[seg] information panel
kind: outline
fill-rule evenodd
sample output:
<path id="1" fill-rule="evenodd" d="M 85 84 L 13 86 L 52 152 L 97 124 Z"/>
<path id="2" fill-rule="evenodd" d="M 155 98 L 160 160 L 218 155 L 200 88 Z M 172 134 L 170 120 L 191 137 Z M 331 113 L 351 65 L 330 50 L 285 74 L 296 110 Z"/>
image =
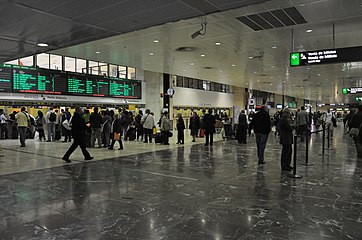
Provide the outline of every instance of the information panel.
<path id="1" fill-rule="evenodd" d="M 360 46 L 358 47 L 354 47 L 334 49 L 320 50 L 304 52 L 295 52 L 290 54 L 290 66 L 294 67 L 299 66 L 313 65 L 326 64 L 343 63 L 348 62 L 355 62 L 362 61 L 362 47 Z"/>
<path id="2" fill-rule="evenodd" d="M 11 70 L 11 66 L 9 67 L 5 66 L 1 66 L 0 69 L 0 92 L 11 92 L 11 85 L 12 79 Z"/>
<path id="3" fill-rule="evenodd" d="M 109 94 L 109 80 L 103 77 L 99 76 L 93 76 L 77 74 L 68 74 L 68 93 L 70 94 L 82 96 L 82 95 L 87 96 L 101 96 L 99 97 L 108 96 Z"/>
<path id="4" fill-rule="evenodd" d="M 142 90 L 142 86 L 140 81 L 132 80 L 119 79 L 111 78 L 110 81 L 110 94 L 112 97 L 125 98 L 141 99 L 143 97 L 141 96 Z"/>
<path id="5" fill-rule="evenodd" d="M 58 94 L 58 95 L 67 93 L 67 81 L 65 76 L 59 71 L 45 70 L 39 71 L 38 69 L 34 68 L 17 66 L 13 66 L 13 92 L 35 93 L 52 94 Z"/>
<path id="6" fill-rule="evenodd" d="M 351 88 L 343 88 L 342 91 L 343 94 L 351 94 L 362 93 L 362 87 L 353 87 Z"/>

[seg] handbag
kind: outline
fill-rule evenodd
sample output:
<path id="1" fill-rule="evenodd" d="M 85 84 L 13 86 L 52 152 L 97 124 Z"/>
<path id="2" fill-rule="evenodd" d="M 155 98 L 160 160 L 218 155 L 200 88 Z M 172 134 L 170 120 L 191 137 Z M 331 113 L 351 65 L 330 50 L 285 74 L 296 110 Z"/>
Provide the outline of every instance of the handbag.
<path id="1" fill-rule="evenodd" d="M 362 121 L 359 127 L 360 128 L 351 128 L 349 132 L 349 135 L 352 137 L 357 137 L 359 135 L 360 129 L 362 125 Z"/>
<path id="2" fill-rule="evenodd" d="M 114 133 L 114 138 L 112 139 L 119 141 L 121 138 L 121 134 L 119 133 Z"/>
<path id="3" fill-rule="evenodd" d="M 173 133 L 172 132 L 168 132 L 168 137 L 172 137 L 173 135 Z"/>
<path id="4" fill-rule="evenodd" d="M 359 128 L 351 128 L 349 132 L 349 135 L 352 137 L 357 137 L 359 133 Z"/>

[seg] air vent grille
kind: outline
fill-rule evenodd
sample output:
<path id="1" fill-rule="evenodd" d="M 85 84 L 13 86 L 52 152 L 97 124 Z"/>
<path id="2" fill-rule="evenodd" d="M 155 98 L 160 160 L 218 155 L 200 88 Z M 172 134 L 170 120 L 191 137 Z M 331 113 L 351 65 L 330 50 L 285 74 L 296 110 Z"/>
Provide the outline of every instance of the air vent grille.
<path id="1" fill-rule="evenodd" d="M 291 8 L 278 9 L 270 11 L 245 16 L 237 17 L 238 20 L 247 26 L 255 31 L 268 30 L 268 29 L 285 27 L 286 26 L 298 25 L 307 23 L 306 19 L 303 16 L 295 7 L 289 7 Z"/>

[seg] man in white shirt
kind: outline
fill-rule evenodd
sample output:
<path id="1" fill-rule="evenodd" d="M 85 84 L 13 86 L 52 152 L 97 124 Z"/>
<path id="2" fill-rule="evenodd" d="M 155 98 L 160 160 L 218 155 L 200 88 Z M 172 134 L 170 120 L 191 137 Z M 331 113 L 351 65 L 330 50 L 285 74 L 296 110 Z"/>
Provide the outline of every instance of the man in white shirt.
<path id="1" fill-rule="evenodd" d="M 151 114 L 150 109 L 147 109 L 146 112 L 146 114 L 142 117 L 141 122 L 143 126 L 145 136 L 144 141 L 144 143 L 148 143 L 148 139 L 149 137 L 149 142 L 152 143 L 153 128 L 155 127 L 155 122 L 154 118 Z"/>
<path id="2" fill-rule="evenodd" d="M 0 109 L 0 139 L 8 139 L 7 120 L 9 120 L 6 117 L 3 109 Z"/>
<path id="3" fill-rule="evenodd" d="M 325 115 L 325 117 L 324 121 L 326 125 L 325 126 L 328 132 L 328 128 L 329 130 L 329 134 L 327 131 L 328 135 L 328 136 L 333 137 L 333 131 L 334 127 L 333 124 L 332 119 L 334 116 L 333 114 L 329 109 Z"/>

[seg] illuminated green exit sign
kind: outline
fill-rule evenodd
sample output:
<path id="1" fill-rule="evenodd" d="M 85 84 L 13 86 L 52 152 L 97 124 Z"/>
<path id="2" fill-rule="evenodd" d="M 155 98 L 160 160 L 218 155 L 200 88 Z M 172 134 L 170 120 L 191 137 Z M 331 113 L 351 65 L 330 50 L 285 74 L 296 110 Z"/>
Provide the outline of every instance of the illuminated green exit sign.
<path id="1" fill-rule="evenodd" d="M 342 90 L 342 94 L 348 94 L 348 89 L 347 88 L 343 88 Z"/>
<path id="2" fill-rule="evenodd" d="M 299 66 L 300 64 L 300 53 L 291 53 L 290 56 L 290 66 Z"/>
<path id="3" fill-rule="evenodd" d="M 362 101 L 362 97 L 357 97 L 355 98 L 357 102 L 361 102 Z"/>

